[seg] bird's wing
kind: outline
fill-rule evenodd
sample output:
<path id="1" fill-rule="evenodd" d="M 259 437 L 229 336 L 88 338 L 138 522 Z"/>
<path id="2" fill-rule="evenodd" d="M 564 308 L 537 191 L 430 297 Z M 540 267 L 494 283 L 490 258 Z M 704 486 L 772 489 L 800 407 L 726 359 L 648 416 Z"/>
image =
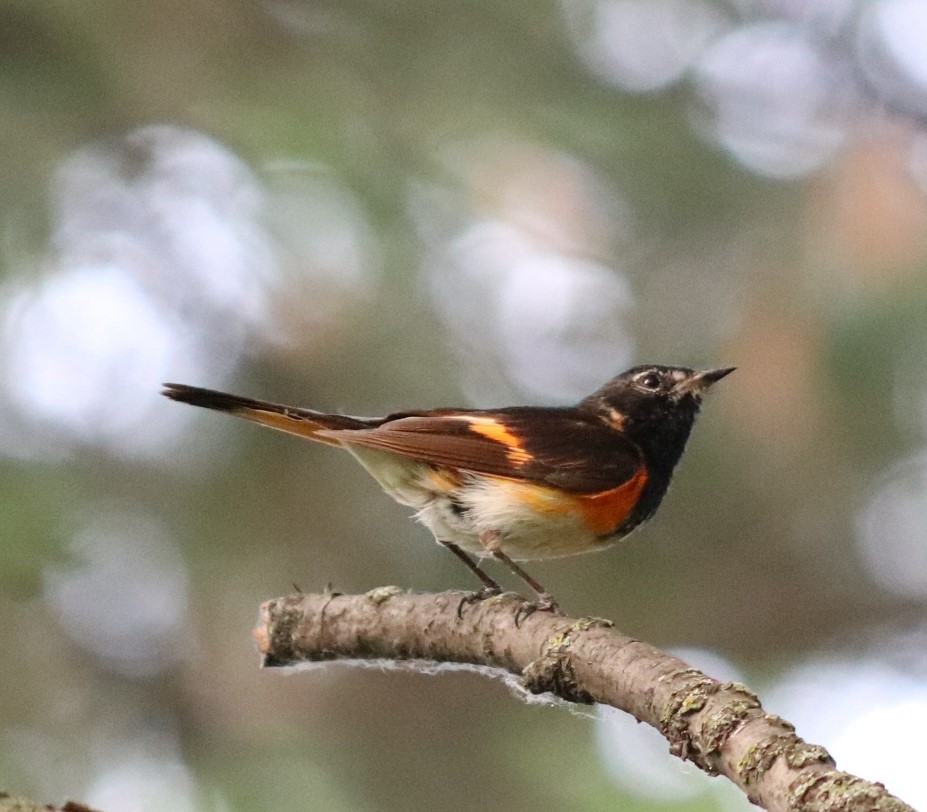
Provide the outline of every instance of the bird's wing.
<path id="1" fill-rule="evenodd" d="M 616 487 L 642 474 L 643 460 L 637 447 L 613 427 L 574 408 L 514 408 L 495 411 L 445 410 L 395 415 L 385 418 L 379 425 L 317 431 L 319 438 L 376 448 L 434 464 L 461 470 L 547 484 L 580 494 L 588 494 Z"/>

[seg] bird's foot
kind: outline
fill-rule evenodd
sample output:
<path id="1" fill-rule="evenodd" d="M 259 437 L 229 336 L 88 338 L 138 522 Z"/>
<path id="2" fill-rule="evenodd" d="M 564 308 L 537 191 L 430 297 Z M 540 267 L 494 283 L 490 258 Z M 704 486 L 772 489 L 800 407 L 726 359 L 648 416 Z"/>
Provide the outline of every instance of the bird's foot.
<path id="1" fill-rule="evenodd" d="M 516 627 L 519 627 L 522 621 L 536 612 L 540 611 L 562 616 L 564 613 L 559 606 L 550 593 L 544 592 L 540 592 L 534 601 L 523 601 L 516 610 L 514 618 Z"/>
<path id="2" fill-rule="evenodd" d="M 460 601 L 457 608 L 457 614 L 458 618 L 462 619 L 464 607 L 475 603 L 479 603 L 487 599 L 499 596 L 502 592 L 501 588 L 497 587 L 485 587 L 479 590 L 468 593 L 463 596 Z"/>

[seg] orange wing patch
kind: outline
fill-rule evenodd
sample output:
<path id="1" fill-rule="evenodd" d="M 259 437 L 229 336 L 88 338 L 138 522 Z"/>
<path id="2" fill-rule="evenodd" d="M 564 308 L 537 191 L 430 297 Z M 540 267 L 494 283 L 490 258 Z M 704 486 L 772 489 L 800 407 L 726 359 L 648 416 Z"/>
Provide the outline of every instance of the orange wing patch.
<path id="1" fill-rule="evenodd" d="M 633 477 L 614 488 L 601 492 L 580 497 L 578 500 L 581 512 L 586 523 L 597 535 L 605 535 L 615 530 L 625 519 L 634 507 L 648 479 L 646 470 L 643 466 L 638 468 Z"/>
<path id="2" fill-rule="evenodd" d="M 471 430 L 505 446 L 507 460 L 517 466 L 521 466 L 533 460 L 531 454 L 524 449 L 522 440 L 502 423 L 492 418 L 473 416 L 462 416 L 458 418 L 467 421 Z"/>

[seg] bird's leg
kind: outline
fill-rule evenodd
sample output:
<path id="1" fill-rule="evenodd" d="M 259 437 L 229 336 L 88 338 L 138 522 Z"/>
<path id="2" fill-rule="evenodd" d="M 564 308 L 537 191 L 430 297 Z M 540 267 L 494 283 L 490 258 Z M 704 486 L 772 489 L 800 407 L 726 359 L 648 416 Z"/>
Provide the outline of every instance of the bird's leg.
<path id="1" fill-rule="evenodd" d="M 500 594 L 502 590 L 498 583 L 494 580 L 465 552 L 457 545 L 453 543 L 439 540 L 439 543 L 451 552 L 475 575 L 480 579 L 484 586 L 480 591 L 469 594 L 462 598 L 457 608 L 458 618 L 462 618 L 463 608 L 467 604 L 481 601 Z"/>
<path id="2" fill-rule="evenodd" d="M 472 573 L 478 577 L 485 587 L 478 595 L 479 598 L 500 594 L 502 590 L 498 583 L 493 579 L 465 552 L 457 545 L 453 543 L 439 540 L 439 543 L 455 555 Z"/>
<path id="3" fill-rule="evenodd" d="M 498 560 L 503 562 L 536 593 L 537 599 L 534 603 L 528 604 L 529 609 L 524 614 L 530 614 L 535 611 L 549 611 L 556 614 L 562 614 L 561 610 L 551 594 L 536 580 L 506 554 L 501 549 L 501 540 L 499 534 L 494 531 L 488 531 L 480 534 L 480 541 L 489 553 Z"/>

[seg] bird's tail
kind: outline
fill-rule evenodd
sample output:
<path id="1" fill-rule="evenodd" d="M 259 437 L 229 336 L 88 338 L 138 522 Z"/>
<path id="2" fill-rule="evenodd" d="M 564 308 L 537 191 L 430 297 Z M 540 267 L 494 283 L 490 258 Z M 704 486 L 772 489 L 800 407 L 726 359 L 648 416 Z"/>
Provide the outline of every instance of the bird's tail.
<path id="1" fill-rule="evenodd" d="M 369 428 L 373 421 L 336 414 L 328 414 L 308 409 L 292 407 L 264 401 L 255 400 L 217 391 L 176 383 L 165 383 L 161 394 L 173 400 L 227 413 L 285 432 L 333 445 L 340 445 L 339 439 L 331 436 L 320 436 L 319 432 L 327 430 L 352 430 Z"/>

